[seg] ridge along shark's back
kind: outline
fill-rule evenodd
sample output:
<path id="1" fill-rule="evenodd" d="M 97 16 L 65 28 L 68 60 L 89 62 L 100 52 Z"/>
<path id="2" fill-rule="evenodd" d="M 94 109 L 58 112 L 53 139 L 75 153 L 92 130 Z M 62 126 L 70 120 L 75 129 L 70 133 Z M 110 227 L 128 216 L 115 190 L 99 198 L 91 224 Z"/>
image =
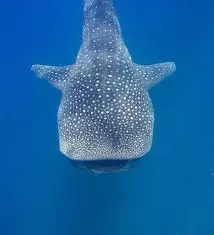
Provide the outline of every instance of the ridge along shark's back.
<path id="1" fill-rule="evenodd" d="M 174 63 L 165 63 L 146 66 L 134 64 L 131 58 L 122 38 L 120 26 L 111 0 L 85 0 L 84 9 L 84 13 L 85 23 L 84 23 L 82 44 L 77 57 L 76 63 L 71 66 L 59 67 L 39 65 L 35 65 L 31 68 L 39 77 L 45 78 L 56 87 L 62 91 L 62 98 L 58 113 L 58 120 L 60 147 L 61 152 L 71 159 L 76 161 L 76 164 L 84 168 L 99 172 L 117 171 L 121 169 L 127 169 L 132 161 L 139 158 L 147 153 L 151 149 L 152 142 L 154 119 L 153 108 L 147 90 L 164 79 L 168 75 L 172 73 L 175 69 Z"/>

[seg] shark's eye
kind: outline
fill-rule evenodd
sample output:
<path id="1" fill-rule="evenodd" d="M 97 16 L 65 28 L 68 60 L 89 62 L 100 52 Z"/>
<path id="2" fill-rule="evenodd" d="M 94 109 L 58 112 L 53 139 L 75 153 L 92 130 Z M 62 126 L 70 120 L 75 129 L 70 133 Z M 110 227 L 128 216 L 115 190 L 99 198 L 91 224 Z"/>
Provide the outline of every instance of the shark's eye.
<path id="1" fill-rule="evenodd" d="M 72 160 L 72 164 L 76 167 L 80 169 L 84 169 L 90 171 L 98 173 L 110 173 L 119 171 L 123 171 L 127 170 L 132 167 L 133 167 L 134 163 L 140 159 L 131 159 L 129 160 L 98 160 L 84 161 Z"/>

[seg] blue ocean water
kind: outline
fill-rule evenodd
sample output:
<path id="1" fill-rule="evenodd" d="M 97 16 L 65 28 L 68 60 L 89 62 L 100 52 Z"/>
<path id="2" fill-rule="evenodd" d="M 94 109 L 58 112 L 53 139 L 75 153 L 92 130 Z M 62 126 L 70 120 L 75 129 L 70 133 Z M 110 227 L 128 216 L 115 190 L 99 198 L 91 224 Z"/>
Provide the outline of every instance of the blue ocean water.
<path id="1" fill-rule="evenodd" d="M 137 235 L 141 234 L 152 235 L 214 235 L 214 137 L 213 133 L 214 105 L 213 57 L 214 51 L 214 16 L 213 11 L 214 3 L 206 0 L 202 1 L 168 0 L 141 1 L 115 0 L 115 5 L 122 28 L 124 39 L 135 62 L 143 64 L 149 64 L 174 60 L 178 68 L 175 74 L 151 90 L 151 96 L 155 110 L 155 124 L 153 148 L 132 170 L 123 173 L 100 175 L 79 171 L 72 166 L 69 160 L 60 154 L 58 146 L 56 115 L 60 99 L 60 92 L 53 88 L 49 84 L 34 77 L 30 70 L 32 64 L 39 63 L 43 64 L 64 65 L 73 63 L 81 43 L 81 28 L 83 20 L 82 1 L 60 0 L 2 2 L 0 8 L 1 44 L 1 82 L 0 143 L 1 149 L 0 160 L 0 235 L 7 235 L 92 235 Z"/>

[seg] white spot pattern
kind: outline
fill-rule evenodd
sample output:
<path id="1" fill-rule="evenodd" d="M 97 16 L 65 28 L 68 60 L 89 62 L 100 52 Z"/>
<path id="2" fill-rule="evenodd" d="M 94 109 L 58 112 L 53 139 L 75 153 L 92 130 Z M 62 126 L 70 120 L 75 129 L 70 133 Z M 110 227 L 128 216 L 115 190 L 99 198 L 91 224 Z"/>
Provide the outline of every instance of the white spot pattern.
<path id="1" fill-rule="evenodd" d="M 84 10 L 85 18 L 85 22 L 83 32 L 83 41 L 75 64 L 71 66 L 59 67 L 40 65 L 33 65 L 32 69 L 38 77 L 47 79 L 49 82 L 62 91 L 62 98 L 58 113 L 58 121 L 60 145 L 61 152 L 71 159 L 79 160 L 130 159 L 139 158 L 148 152 L 151 148 L 153 131 L 154 118 L 152 104 L 147 91 L 151 87 L 160 81 L 175 70 L 175 63 L 166 63 L 147 66 L 139 65 L 133 63 L 121 35 L 120 26 L 114 10 L 113 5 L 111 0 L 85 0 Z"/>

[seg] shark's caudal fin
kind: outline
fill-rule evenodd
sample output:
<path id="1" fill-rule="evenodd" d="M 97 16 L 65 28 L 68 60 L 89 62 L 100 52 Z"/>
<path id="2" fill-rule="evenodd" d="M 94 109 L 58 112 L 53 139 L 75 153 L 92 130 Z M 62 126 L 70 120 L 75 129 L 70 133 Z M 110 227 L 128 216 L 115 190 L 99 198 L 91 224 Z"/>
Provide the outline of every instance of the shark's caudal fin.
<path id="1" fill-rule="evenodd" d="M 175 63 L 171 62 L 165 62 L 167 63 L 162 63 L 150 65 L 137 65 L 137 70 L 141 79 L 143 80 L 143 83 L 146 88 L 149 89 L 166 78 L 168 76 L 173 73 L 176 69 Z"/>
<path id="2" fill-rule="evenodd" d="M 65 85 L 72 73 L 72 66 L 68 66 L 58 67 L 54 66 L 38 65 L 36 64 L 31 67 L 31 69 L 35 74 L 37 77 L 48 80 L 53 86 L 61 90 L 65 87 Z"/>

